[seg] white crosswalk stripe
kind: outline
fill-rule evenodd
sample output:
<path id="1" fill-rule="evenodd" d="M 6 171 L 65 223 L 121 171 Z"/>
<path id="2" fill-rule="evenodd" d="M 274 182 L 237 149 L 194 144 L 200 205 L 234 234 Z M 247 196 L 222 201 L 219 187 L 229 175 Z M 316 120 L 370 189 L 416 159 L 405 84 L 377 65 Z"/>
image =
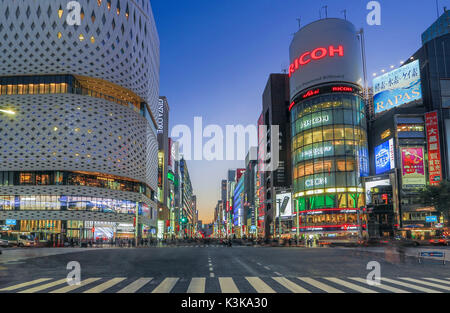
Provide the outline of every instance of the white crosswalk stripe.
<path id="1" fill-rule="evenodd" d="M 238 293 L 249 288 L 248 284 L 258 293 L 284 293 L 289 291 L 293 293 L 308 293 L 320 291 L 330 293 L 345 293 L 350 290 L 365 293 L 389 292 L 396 293 L 424 292 L 435 293 L 450 292 L 450 282 L 443 278 L 412 278 L 406 277 L 382 278 L 382 285 L 369 286 L 365 278 L 353 277 L 324 277 L 318 278 L 273 276 L 275 277 L 245 277 L 246 282 L 241 286 L 243 280 L 230 277 L 196 277 L 189 279 L 189 284 L 182 291 L 179 277 L 167 277 L 159 278 L 155 288 L 147 292 L 158 293 L 171 293 L 177 285 L 177 292 L 200 293 L 216 292 L 216 290 L 208 290 L 208 288 L 216 285 L 215 281 L 219 283 L 221 293 Z M 98 293 L 107 292 L 116 286 L 116 291 L 121 283 L 120 290 L 116 293 L 135 293 L 140 291 L 155 278 L 144 277 L 131 279 L 123 277 L 107 278 L 85 278 L 79 285 L 69 286 L 66 279 L 55 280 L 51 278 L 43 278 L 21 283 L 0 289 L 0 292 L 34 293 L 38 292 L 63 293 L 76 292 L 84 287 L 90 287 L 83 293 Z M 321 282 L 325 280 L 327 283 Z"/>
<path id="2" fill-rule="evenodd" d="M 348 282 L 338 278 L 328 277 L 326 277 L 324 278 L 332 282 L 343 286 L 356 291 L 363 293 L 377 293 L 377 291 L 376 291 L 362 287 L 358 285 Z"/>
<path id="3" fill-rule="evenodd" d="M 274 293 L 276 292 L 261 279 L 258 277 L 245 277 L 246 279 L 258 293 Z"/>
<path id="4" fill-rule="evenodd" d="M 67 283 L 67 278 L 66 278 L 64 279 L 63 279 L 52 282 L 42 285 L 38 286 L 28 289 L 18 292 L 20 293 L 34 293 L 48 289 L 53 287 Z"/>
<path id="5" fill-rule="evenodd" d="M 84 292 L 85 293 L 100 293 L 116 285 L 126 279 L 127 278 L 120 277 L 119 278 L 115 278 L 111 279 L 108 281 L 99 285 Z"/>
<path id="6" fill-rule="evenodd" d="M 152 292 L 153 293 L 170 293 L 171 289 L 172 290 L 179 279 L 180 278 L 165 278 L 159 285 L 159 286 L 155 288 Z"/>
<path id="7" fill-rule="evenodd" d="M 440 293 L 442 292 L 434 290 L 427 288 L 426 288 L 411 284 L 400 281 L 387 278 L 383 277 L 382 280 L 390 283 L 395 284 L 406 287 L 412 289 L 427 293 Z"/>
<path id="8" fill-rule="evenodd" d="M 315 287 L 328 293 L 344 293 L 343 291 L 330 286 L 314 279 L 306 277 L 298 277 L 298 279 L 303 281 Z"/>
<path id="9" fill-rule="evenodd" d="M 236 285 L 231 277 L 219 277 L 219 283 L 221 290 L 222 293 L 240 293 L 240 292 Z"/>
<path id="10" fill-rule="evenodd" d="M 191 282 L 188 288 L 187 293 L 205 293 L 205 290 L 206 278 L 192 278 Z"/>
<path id="11" fill-rule="evenodd" d="M 138 279 L 129 285 L 117 292 L 119 293 L 135 293 L 142 288 L 154 278 L 140 278 Z"/>
<path id="12" fill-rule="evenodd" d="M 383 284 L 379 284 L 381 285 L 377 285 L 374 287 L 378 288 L 395 293 L 410 293 L 410 292 L 400 289 Z M 367 283 L 366 279 L 354 277 L 350 277 L 348 278 L 362 283 L 368 284 Z"/>
<path id="13" fill-rule="evenodd" d="M 41 283 L 52 279 L 50 278 L 40 278 L 42 279 L 37 279 L 32 281 L 19 284 L 15 285 L 2 289 L 0 289 L 0 292 L 8 291 L 12 291 L 20 289 L 26 287 Z"/>
<path id="14" fill-rule="evenodd" d="M 445 284 L 446 284 L 450 285 L 450 281 L 442 280 L 443 279 L 429 278 L 424 278 L 424 279 L 440 283 Z"/>
<path id="15" fill-rule="evenodd" d="M 296 284 L 290 280 L 284 277 L 272 277 L 272 279 L 273 279 L 283 286 L 289 290 L 294 293 L 311 293 L 311 292 L 304 288 Z"/>
<path id="16" fill-rule="evenodd" d="M 421 280 L 414 279 L 412 278 L 400 277 L 400 279 L 409 281 L 411 282 L 420 284 L 425 285 L 427 286 L 436 288 L 441 289 L 448 291 L 450 291 L 450 287 L 441 285 L 434 283 Z"/>
<path id="17" fill-rule="evenodd" d="M 89 284 L 93 283 L 101 279 L 102 278 L 91 278 L 81 281 L 80 285 L 67 286 L 50 292 L 48 293 L 67 293 L 75 290 L 85 286 Z"/>

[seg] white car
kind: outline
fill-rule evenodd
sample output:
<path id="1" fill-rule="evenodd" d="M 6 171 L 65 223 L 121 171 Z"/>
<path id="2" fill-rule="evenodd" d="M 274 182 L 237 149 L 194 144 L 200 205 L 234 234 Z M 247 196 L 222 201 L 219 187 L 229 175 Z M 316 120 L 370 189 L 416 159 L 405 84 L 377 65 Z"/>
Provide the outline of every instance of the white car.
<path id="1" fill-rule="evenodd" d="M 2 239 L 0 237 L 0 247 L 9 247 L 9 243 L 8 240 Z"/>

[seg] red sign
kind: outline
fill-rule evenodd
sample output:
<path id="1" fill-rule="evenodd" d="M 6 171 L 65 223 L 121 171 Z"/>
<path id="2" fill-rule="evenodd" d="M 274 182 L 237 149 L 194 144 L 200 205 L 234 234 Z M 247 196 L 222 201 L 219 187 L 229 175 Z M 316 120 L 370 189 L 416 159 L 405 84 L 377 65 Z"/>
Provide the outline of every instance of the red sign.
<path id="1" fill-rule="evenodd" d="M 237 169 L 236 172 L 236 182 L 237 184 L 244 173 L 245 173 L 245 169 Z"/>
<path id="2" fill-rule="evenodd" d="M 429 179 L 430 185 L 439 185 L 442 180 L 442 172 L 441 161 L 440 144 L 439 129 L 438 120 L 438 116 L 437 112 L 431 112 L 426 114 L 425 113 L 426 123 L 427 140 L 428 148 L 428 159 Z"/>
<path id="3" fill-rule="evenodd" d="M 330 46 L 328 48 L 322 47 L 317 48 L 312 51 L 308 51 L 304 53 L 298 58 L 293 61 L 295 62 L 291 64 L 289 68 L 289 77 L 303 66 L 305 66 L 311 62 L 314 61 L 320 60 L 326 57 L 336 57 L 334 56 L 343 57 L 344 55 L 344 48 L 341 44 L 338 47 Z"/>

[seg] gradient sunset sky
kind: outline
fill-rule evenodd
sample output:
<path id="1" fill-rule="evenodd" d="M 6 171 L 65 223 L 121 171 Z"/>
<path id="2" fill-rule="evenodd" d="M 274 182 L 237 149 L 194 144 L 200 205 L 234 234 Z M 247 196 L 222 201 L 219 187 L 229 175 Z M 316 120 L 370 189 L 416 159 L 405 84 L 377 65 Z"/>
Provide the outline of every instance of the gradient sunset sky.
<path id="1" fill-rule="evenodd" d="M 319 10 L 325 18 L 323 6 L 328 5 L 328 17 L 344 18 L 342 11 L 346 9 L 347 19 L 358 28 L 364 28 L 366 35 L 366 48 L 369 84 L 375 72 L 381 74 L 381 69 L 390 70 L 391 65 L 398 67 L 401 61 L 411 56 L 421 45 L 421 35 L 437 18 L 436 0 L 381 0 L 381 26 L 369 26 L 366 22 L 368 0 L 317 0 L 313 1 L 293 0 L 151 0 L 161 43 L 161 70 L 160 95 L 168 97 L 170 109 L 170 129 L 176 124 L 184 124 L 193 128 L 194 116 L 203 117 L 203 124 L 217 124 L 221 126 L 240 124 L 244 125 L 255 124 L 262 109 L 262 94 L 270 73 L 279 73 L 289 65 L 289 46 L 293 35 L 298 29 L 297 17 L 303 26 L 319 19 Z M 188 166 L 197 200 L 200 219 L 206 224 L 212 221 L 216 203 L 220 196 L 220 181 L 226 178 L 228 168 L 244 168 L 244 161 L 188 161 Z M 439 15 L 443 13 L 443 6 L 450 8 L 450 0 L 439 0 Z"/>

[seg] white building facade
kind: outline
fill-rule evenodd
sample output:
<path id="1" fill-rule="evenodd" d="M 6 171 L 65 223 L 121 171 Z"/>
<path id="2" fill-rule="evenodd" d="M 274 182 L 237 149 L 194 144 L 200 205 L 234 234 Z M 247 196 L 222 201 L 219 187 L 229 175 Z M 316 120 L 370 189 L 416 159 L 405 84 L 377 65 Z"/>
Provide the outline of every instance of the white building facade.
<path id="1" fill-rule="evenodd" d="M 149 0 L 81 0 L 77 1 L 57 0 L 36 1 L 24 0 L 0 0 L 0 223 L 1 231 L 28 233 L 42 240 L 62 241 L 67 238 L 124 237 L 146 238 L 156 226 L 157 212 L 156 195 L 158 174 L 157 107 L 159 92 L 159 40 Z"/>

